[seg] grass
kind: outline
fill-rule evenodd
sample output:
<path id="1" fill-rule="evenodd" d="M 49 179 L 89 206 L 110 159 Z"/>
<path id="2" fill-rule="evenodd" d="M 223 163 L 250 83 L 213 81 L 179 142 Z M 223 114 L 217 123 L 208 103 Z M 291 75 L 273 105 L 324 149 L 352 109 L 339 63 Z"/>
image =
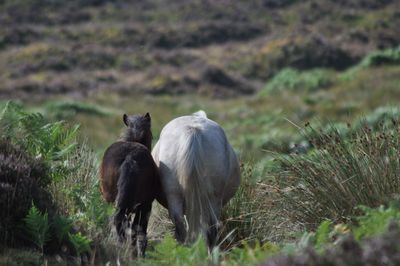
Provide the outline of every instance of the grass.
<path id="1" fill-rule="evenodd" d="M 400 140 L 397 133 L 400 129 L 397 120 L 393 120 L 391 127 L 381 123 L 374 131 L 366 125 L 345 138 L 334 128 L 329 133 L 321 132 L 311 128 L 306 128 L 306 136 L 315 149 L 304 155 L 291 155 L 277 160 L 281 163 L 281 171 L 278 179 L 284 189 L 281 192 L 284 199 L 282 209 L 295 220 L 302 223 L 309 228 L 313 228 L 324 219 L 330 219 L 336 222 L 349 221 L 357 212 L 356 206 L 364 205 L 373 207 L 391 201 L 399 191 L 400 181 L 398 174 L 400 169 L 396 159 Z"/>
<path id="2" fill-rule="evenodd" d="M 241 186 L 235 195 L 223 209 L 221 220 L 222 227 L 219 234 L 220 243 L 220 247 L 225 250 L 240 246 L 243 241 L 251 243 L 255 243 L 259 241 L 263 242 L 270 238 L 270 235 L 273 230 L 272 227 L 272 216 L 267 210 L 272 207 L 273 203 L 269 197 L 264 197 L 270 188 L 261 183 L 257 183 L 253 172 L 252 166 L 244 164 L 241 170 L 242 175 Z"/>

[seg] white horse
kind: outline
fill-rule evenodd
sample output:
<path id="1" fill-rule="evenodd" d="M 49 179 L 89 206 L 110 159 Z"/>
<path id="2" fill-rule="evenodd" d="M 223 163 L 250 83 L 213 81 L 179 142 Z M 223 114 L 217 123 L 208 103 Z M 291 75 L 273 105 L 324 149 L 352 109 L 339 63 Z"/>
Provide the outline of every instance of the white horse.
<path id="1" fill-rule="evenodd" d="M 175 226 L 175 236 L 179 242 L 192 242 L 201 233 L 206 235 L 208 245 L 211 250 L 216 244 L 218 220 L 220 215 L 221 209 L 236 192 L 240 183 L 240 169 L 238 161 L 233 149 L 229 143 L 223 130 L 217 123 L 209 119 L 204 111 L 200 111 L 192 115 L 179 117 L 169 122 L 163 129 L 159 139 L 152 152 L 153 158 L 159 167 L 163 188 L 167 198 L 169 214 Z M 186 215 L 187 224 L 185 222 L 184 215 Z"/>

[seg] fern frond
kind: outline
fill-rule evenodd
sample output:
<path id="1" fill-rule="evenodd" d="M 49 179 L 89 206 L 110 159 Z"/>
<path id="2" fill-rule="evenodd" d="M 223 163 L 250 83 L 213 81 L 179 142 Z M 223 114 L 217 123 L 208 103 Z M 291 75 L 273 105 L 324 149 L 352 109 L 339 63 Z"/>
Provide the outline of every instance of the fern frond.
<path id="1" fill-rule="evenodd" d="M 48 216 L 47 212 L 41 213 L 39 209 L 32 203 L 32 207 L 29 210 L 27 216 L 23 219 L 24 223 L 24 228 L 28 236 L 29 240 L 33 242 L 43 253 L 43 248 L 46 242 L 50 239 L 49 228 Z"/>
<path id="2" fill-rule="evenodd" d="M 74 234 L 68 233 L 69 239 L 69 240 L 72 244 L 74 247 L 77 254 L 79 255 L 90 250 L 90 245 L 91 241 L 86 237 L 81 234 L 79 231 L 78 233 Z"/>
<path id="3" fill-rule="evenodd" d="M 52 226 L 53 228 L 58 241 L 60 243 L 64 240 L 65 240 L 68 235 L 68 234 L 72 228 L 72 222 L 69 218 L 62 216 L 61 216 L 58 215 L 53 218 Z"/>
<path id="4" fill-rule="evenodd" d="M 0 115 L 0 122 L 1 136 L 7 138 L 13 135 L 14 132 L 19 121 L 19 118 L 22 111 L 22 106 L 12 101 L 8 101 L 2 111 Z"/>

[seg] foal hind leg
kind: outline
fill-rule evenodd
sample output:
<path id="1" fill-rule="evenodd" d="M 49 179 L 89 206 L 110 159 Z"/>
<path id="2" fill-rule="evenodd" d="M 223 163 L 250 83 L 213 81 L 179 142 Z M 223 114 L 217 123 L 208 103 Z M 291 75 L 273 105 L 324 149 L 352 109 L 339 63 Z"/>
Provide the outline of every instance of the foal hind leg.
<path id="1" fill-rule="evenodd" d="M 120 242 L 126 241 L 125 232 L 125 226 L 128 219 L 125 215 L 133 213 L 132 205 L 134 202 L 133 193 L 130 192 L 134 189 L 134 179 L 130 177 L 133 175 L 136 166 L 136 162 L 128 155 L 123 162 L 120 167 L 120 175 L 118 179 L 117 185 L 117 189 L 118 193 L 116 199 L 116 208 L 117 210 L 114 219 L 114 224 L 115 224 Z"/>
<path id="2" fill-rule="evenodd" d="M 125 227 L 126 221 L 127 223 L 126 214 L 126 209 L 118 208 L 118 209 L 114 216 L 114 223 L 118 237 L 119 242 L 122 243 L 126 240 Z"/>
<path id="3" fill-rule="evenodd" d="M 151 211 L 151 207 L 152 207 L 151 203 L 149 204 L 145 204 L 141 206 L 140 205 L 136 211 L 136 212 L 134 220 L 131 226 L 132 236 L 132 244 L 135 248 L 135 252 L 138 257 L 144 257 L 145 255 L 145 251 L 147 247 L 147 228 Z"/>

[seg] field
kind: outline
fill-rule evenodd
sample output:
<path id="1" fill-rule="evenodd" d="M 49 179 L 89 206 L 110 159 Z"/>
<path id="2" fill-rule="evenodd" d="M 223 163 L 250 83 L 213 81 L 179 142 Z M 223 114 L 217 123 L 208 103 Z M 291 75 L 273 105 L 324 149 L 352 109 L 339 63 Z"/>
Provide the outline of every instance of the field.
<path id="1" fill-rule="evenodd" d="M 123 266 L 132 264 L 129 245 L 120 246 L 111 225 L 113 206 L 106 204 L 101 197 L 98 182 L 98 165 L 104 150 L 121 135 L 124 128 L 121 115 L 150 112 L 152 117 L 153 145 L 158 138 L 162 127 L 173 118 L 203 110 L 223 127 L 241 162 L 242 182 L 238 192 L 223 211 L 218 246 L 210 255 L 202 238 L 190 246 L 179 246 L 172 237 L 173 228 L 165 209 L 155 203 L 148 232 L 150 241 L 146 259 L 136 261 L 140 265 L 308 265 L 381 265 L 384 259 L 396 266 L 399 257 L 400 127 L 400 2 L 396 0 L 314 1 L 279 0 L 227 1 L 174 0 L 169 2 L 150 0 L 133 2 L 100 0 L 46 1 L 30 0 L 6 1 L 0 3 L 0 38 L 0 215 L 0 265 L 78 265 L 82 264 L 115 265 L 118 257 Z"/>

